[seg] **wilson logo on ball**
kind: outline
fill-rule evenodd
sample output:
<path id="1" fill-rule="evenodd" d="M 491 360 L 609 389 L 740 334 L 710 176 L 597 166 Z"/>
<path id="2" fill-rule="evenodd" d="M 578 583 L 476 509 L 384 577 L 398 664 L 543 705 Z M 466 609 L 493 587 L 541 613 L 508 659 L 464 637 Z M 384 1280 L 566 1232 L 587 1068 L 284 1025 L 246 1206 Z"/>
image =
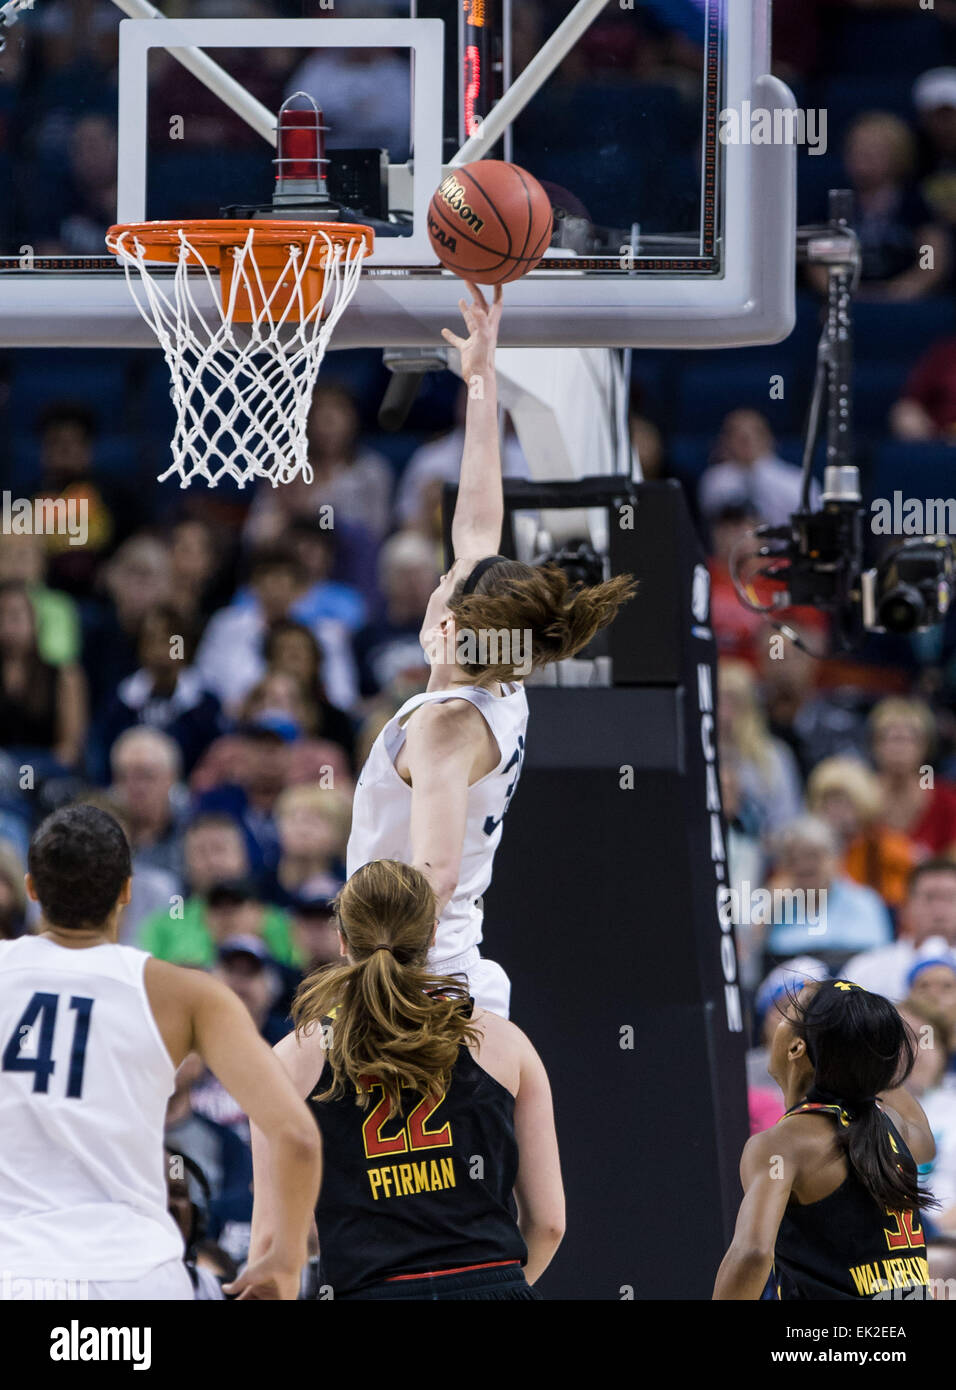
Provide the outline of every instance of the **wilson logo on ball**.
<path id="1" fill-rule="evenodd" d="M 470 227 L 476 232 L 480 233 L 485 224 L 466 201 L 467 194 L 465 189 L 462 185 L 453 175 L 449 175 L 440 186 L 439 195 L 448 206 L 454 212 Z"/>

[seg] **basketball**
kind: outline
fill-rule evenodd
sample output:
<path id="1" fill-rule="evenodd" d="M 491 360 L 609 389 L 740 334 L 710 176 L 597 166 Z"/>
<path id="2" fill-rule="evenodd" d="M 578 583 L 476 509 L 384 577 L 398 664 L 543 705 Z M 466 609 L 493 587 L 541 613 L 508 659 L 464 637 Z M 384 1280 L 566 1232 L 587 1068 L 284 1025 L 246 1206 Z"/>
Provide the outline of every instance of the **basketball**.
<path id="1" fill-rule="evenodd" d="M 428 227 L 432 247 L 443 266 L 465 279 L 488 285 L 509 283 L 521 277 L 537 265 L 551 241 L 553 221 L 550 199 L 538 181 L 518 165 L 487 159 L 451 171 L 434 194 L 429 208 Z"/>

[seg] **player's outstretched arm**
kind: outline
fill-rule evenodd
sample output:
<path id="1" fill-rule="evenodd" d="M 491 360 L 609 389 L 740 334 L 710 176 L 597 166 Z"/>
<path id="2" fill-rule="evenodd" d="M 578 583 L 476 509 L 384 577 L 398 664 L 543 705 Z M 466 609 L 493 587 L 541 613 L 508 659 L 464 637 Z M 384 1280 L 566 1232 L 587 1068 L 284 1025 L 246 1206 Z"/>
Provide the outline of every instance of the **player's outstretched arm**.
<path id="1" fill-rule="evenodd" d="M 443 329 L 443 338 L 460 351 L 462 376 L 468 394 L 464 445 L 457 502 L 452 528 L 452 546 L 456 559 L 472 557 L 476 560 L 499 552 L 504 514 L 495 361 L 495 351 L 502 309 L 502 288 L 496 286 L 493 304 L 489 305 L 479 287 L 467 282 L 473 303 L 463 299 L 459 303 L 470 336 L 464 339 L 447 329 Z"/>
<path id="2" fill-rule="evenodd" d="M 316 1124 L 279 1061 L 257 1031 L 245 1006 L 226 986 L 208 976 L 151 959 L 146 965 L 146 987 L 153 1013 L 176 1066 L 191 1052 L 196 1051 L 267 1139 L 270 1164 L 273 1239 L 266 1256 L 247 1268 L 229 1290 L 246 1299 L 295 1299 L 307 1253 L 307 1243 L 321 1176 L 321 1144 Z"/>
<path id="3" fill-rule="evenodd" d="M 484 721 L 474 707 L 462 701 L 426 705 L 409 720 L 405 754 L 412 783 L 410 826 L 412 865 L 426 876 L 435 894 L 439 916 L 457 887 L 466 830 L 469 777 L 484 736 Z"/>
<path id="4" fill-rule="evenodd" d="M 760 1300 L 773 1266 L 776 1237 L 796 1177 L 798 1158 L 791 1139 L 781 1126 L 751 1137 L 744 1148 L 740 1165 L 740 1174 L 745 1193 L 738 1214 L 733 1240 L 718 1270 L 713 1296 L 714 1300 Z"/>
<path id="5" fill-rule="evenodd" d="M 519 1229 L 528 1249 L 528 1258 L 525 1268 L 526 1279 L 532 1284 L 543 1274 L 560 1245 L 565 1229 L 565 1203 L 549 1080 L 543 1062 L 528 1039 L 517 1030 L 523 1045 L 518 1089 L 514 1111 L 515 1134 L 519 1151 L 519 1165 L 515 1188 Z"/>
<path id="6" fill-rule="evenodd" d="M 254 1177 L 254 1203 L 248 1261 L 251 1266 L 267 1255 L 274 1245 L 279 1217 L 275 1202 L 276 1182 L 268 1136 L 255 1124 L 251 1124 L 251 1137 Z M 321 1076 L 324 1063 L 323 1037 L 321 1028 L 314 1027 L 297 1036 L 294 1032 L 281 1039 L 274 1049 L 274 1054 L 289 1077 L 296 1094 L 304 1099 L 313 1092 Z"/>

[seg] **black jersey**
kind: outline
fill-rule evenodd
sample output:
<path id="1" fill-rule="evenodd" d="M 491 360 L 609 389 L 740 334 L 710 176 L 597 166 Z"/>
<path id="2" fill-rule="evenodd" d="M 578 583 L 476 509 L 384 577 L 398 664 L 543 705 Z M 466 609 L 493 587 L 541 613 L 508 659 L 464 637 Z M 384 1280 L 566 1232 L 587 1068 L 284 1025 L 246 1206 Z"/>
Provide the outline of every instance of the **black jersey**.
<path id="1" fill-rule="evenodd" d="M 383 1085 L 368 1077 L 369 1105 L 359 1107 L 353 1087 L 337 1100 L 308 1100 L 323 1136 L 324 1174 L 316 1212 L 320 1249 L 320 1281 L 340 1296 L 397 1276 L 525 1260 L 528 1250 L 518 1230 L 512 1193 L 518 1169 L 518 1150 L 514 1132 L 514 1097 L 474 1061 L 467 1047 L 461 1046 L 446 1095 L 438 1099 L 402 1092 L 402 1114 L 391 1115 Z M 320 1093 L 333 1082 L 328 1060 L 314 1092 Z"/>
<path id="2" fill-rule="evenodd" d="M 779 1227 L 768 1295 L 782 1300 L 797 1299 L 819 1300 L 927 1297 L 929 1278 L 924 1236 L 918 1210 L 880 1210 L 848 1161 L 848 1175 L 837 1189 L 817 1202 L 801 1205 L 792 1196 Z M 906 1145 L 890 1118 L 881 1110 L 880 1115 L 901 1165 L 916 1173 L 916 1165 Z M 784 1117 L 811 1112 L 828 1114 L 842 1127 L 849 1122 L 841 1106 L 808 1102 L 791 1108 Z"/>

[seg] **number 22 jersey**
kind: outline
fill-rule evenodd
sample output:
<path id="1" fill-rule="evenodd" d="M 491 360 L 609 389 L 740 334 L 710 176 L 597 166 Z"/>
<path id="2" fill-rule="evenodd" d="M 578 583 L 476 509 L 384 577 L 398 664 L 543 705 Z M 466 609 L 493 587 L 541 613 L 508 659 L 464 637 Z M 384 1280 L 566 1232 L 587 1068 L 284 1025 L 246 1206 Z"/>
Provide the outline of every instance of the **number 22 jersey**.
<path id="1" fill-rule="evenodd" d="M 347 851 L 347 871 L 350 876 L 365 864 L 380 859 L 411 863 L 412 852 L 410 832 L 412 789 L 395 770 L 395 761 L 405 741 L 408 718 L 424 704 L 467 699 L 484 716 L 501 754 L 495 768 L 468 788 L 466 828 L 457 888 L 441 915 L 430 963 L 436 969 L 476 948 L 482 937 L 482 896 L 491 882 L 494 855 L 501 838 L 503 818 L 517 785 L 524 756 L 529 704 L 522 683 L 504 684 L 505 695 L 496 696 L 481 687 L 465 686 L 422 693 L 411 697 L 387 723 L 375 741 L 360 775 L 353 803 L 352 828 Z"/>

